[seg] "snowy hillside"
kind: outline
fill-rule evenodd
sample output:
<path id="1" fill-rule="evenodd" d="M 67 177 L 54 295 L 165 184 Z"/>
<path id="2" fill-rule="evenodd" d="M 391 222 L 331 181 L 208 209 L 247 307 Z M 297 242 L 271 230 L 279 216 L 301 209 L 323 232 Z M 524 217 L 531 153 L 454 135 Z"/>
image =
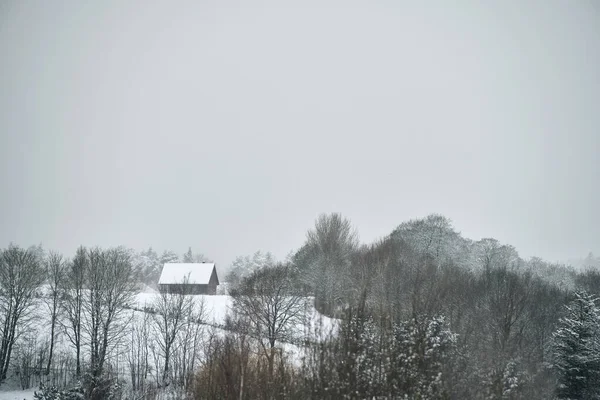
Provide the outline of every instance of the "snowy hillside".
<path id="1" fill-rule="evenodd" d="M 225 295 L 198 295 L 193 297 L 197 300 L 198 304 L 203 304 L 205 309 L 206 323 L 211 325 L 222 326 L 225 322 L 227 315 L 232 313 L 233 307 L 233 300 L 231 296 Z M 329 332 L 335 325 L 333 319 L 322 315 L 313 307 L 313 297 L 308 297 L 306 314 L 308 321 L 307 326 L 298 326 L 300 332 L 305 331 L 309 328 L 319 325 L 323 331 Z M 156 299 L 160 295 L 152 290 L 147 292 L 139 293 L 136 297 L 137 308 L 142 310 L 151 308 Z"/>

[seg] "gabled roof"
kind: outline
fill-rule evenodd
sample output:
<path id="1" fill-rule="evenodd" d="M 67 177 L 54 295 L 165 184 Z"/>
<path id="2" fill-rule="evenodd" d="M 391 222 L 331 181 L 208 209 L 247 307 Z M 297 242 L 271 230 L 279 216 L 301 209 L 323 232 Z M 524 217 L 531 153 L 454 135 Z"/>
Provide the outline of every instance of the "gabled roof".
<path id="1" fill-rule="evenodd" d="M 161 284 L 182 284 L 187 277 L 188 279 L 187 283 L 194 284 L 208 284 L 215 267 L 215 263 L 165 263 L 158 283 Z"/>

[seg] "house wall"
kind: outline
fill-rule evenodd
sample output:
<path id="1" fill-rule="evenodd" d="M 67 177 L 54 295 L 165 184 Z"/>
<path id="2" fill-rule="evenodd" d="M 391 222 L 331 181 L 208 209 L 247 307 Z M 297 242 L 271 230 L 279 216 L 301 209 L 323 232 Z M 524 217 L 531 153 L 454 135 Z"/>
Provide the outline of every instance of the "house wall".
<path id="1" fill-rule="evenodd" d="M 205 285 L 199 284 L 159 284 L 159 291 L 162 293 L 171 293 L 175 294 L 179 293 L 183 293 L 187 295 L 216 295 L 216 285 L 212 284 Z"/>

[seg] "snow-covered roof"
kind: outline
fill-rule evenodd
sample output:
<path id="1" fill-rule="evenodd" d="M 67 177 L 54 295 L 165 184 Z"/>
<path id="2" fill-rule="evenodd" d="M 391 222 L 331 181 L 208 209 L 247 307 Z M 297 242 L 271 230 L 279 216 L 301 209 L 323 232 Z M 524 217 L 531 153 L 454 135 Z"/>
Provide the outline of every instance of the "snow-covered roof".
<path id="1" fill-rule="evenodd" d="M 159 284 L 174 284 L 183 283 L 185 278 L 189 278 L 187 283 L 194 284 L 208 284 L 215 265 L 214 263 L 165 263 L 159 280 Z"/>

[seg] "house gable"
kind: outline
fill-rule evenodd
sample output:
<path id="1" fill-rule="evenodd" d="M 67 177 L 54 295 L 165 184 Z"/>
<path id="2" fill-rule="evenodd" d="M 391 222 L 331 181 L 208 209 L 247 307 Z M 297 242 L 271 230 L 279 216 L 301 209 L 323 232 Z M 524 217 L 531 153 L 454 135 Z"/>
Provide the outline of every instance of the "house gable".
<path id="1" fill-rule="evenodd" d="M 220 284 L 218 278 L 216 270 L 216 266 L 214 266 L 211 275 L 209 282 L 209 285 L 213 285 L 217 286 Z"/>

